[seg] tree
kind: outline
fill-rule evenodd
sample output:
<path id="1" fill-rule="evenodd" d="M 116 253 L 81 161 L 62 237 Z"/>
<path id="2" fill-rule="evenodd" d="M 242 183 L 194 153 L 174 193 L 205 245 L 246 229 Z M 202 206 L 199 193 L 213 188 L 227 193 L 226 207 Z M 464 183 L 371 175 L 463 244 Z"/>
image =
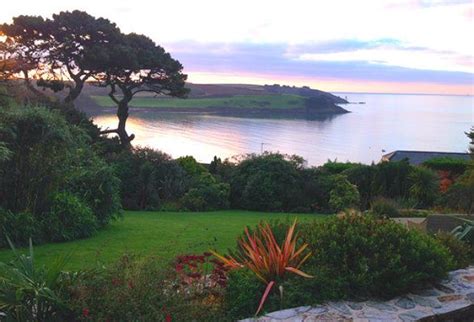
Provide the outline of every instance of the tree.
<path id="1" fill-rule="evenodd" d="M 45 74 L 45 58 L 47 55 L 48 46 L 46 45 L 48 38 L 46 25 L 46 21 L 41 17 L 29 16 L 19 16 L 12 19 L 14 23 L 0 25 L 0 35 L 4 36 L 4 41 L 0 43 L 0 51 L 1 55 L 0 62 L 0 76 L 2 80 L 16 79 L 22 80 L 27 89 L 35 94 L 36 96 L 44 98 L 44 94 L 36 88 L 32 82 L 33 79 L 37 79 Z"/>
<path id="2" fill-rule="evenodd" d="M 21 76 L 28 88 L 38 96 L 46 96 L 32 84 L 31 79 L 35 79 L 38 86 L 58 92 L 66 88 L 68 91 L 64 98 L 64 103 L 71 104 L 80 94 L 85 82 L 101 69 L 102 65 L 109 59 L 106 55 L 109 51 L 105 47 L 110 46 L 120 38 L 120 30 L 108 20 L 103 18 L 96 18 L 84 12 L 75 10 L 71 12 L 61 12 L 46 20 L 41 17 L 29 16 L 18 16 L 13 19 L 13 23 L 0 25 L 0 30 L 6 38 L 1 49 L 5 60 L 10 62 L 8 70 L 4 69 L 3 76 L 16 77 Z"/>
<path id="3" fill-rule="evenodd" d="M 474 127 L 472 127 L 469 133 L 468 131 L 466 134 L 470 140 L 469 149 L 470 155 L 471 153 L 471 158 L 473 158 L 474 160 Z"/>
<path id="4" fill-rule="evenodd" d="M 184 87 L 187 76 L 182 73 L 183 67 L 180 62 L 174 59 L 161 47 L 155 44 L 152 40 L 145 36 L 132 33 L 133 34 L 123 35 L 121 41 L 110 47 L 110 51 L 108 54 L 109 62 L 105 66 L 104 72 L 98 74 L 97 78 L 100 86 L 110 87 L 109 97 L 118 105 L 117 114 L 119 121 L 117 129 L 103 131 L 103 133 L 117 133 L 121 142 L 124 147 L 129 147 L 134 135 L 129 136 L 126 130 L 126 122 L 129 115 L 129 103 L 137 93 L 144 92 L 150 92 L 159 95 L 167 95 L 177 97 L 185 97 L 189 90 Z"/>
<path id="5" fill-rule="evenodd" d="M 68 13 L 68 11 L 53 15 L 53 19 L 47 21 L 50 36 L 49 43 L 49 54 L 46 59 L 53 71 L 55 76 L 59 77 L 69 91 L 63 100 L 67 104 L 72 103 L 80 94 L 85 82 L 101 70 L 103 66 L 110 59 L 106 54 L 110 52 L 109 48 L 120 39 L 121 35 L 120 31 L 116 25 L 108 20 L 103 18 L 96 18 L 85 12 L 76 10 Z M 61 76 L 66 74 L 67 78 Z"/>

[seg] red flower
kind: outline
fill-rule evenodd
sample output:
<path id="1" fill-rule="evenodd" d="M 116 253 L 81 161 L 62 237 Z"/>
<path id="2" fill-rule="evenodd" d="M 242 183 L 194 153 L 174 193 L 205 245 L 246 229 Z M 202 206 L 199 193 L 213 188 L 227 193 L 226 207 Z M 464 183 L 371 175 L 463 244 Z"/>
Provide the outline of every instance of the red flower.
<path id="1" fill-rule="evenodd" d="M 89 309 L 85 308 L 82 310 L 82 314 L 84 317 L 88 317 L 90 312 Z"/>
<path id="2" fill-rule="evenodd" d="M 167 322 L 171 322 L 172 320 L 171 315 L 169 314 L 167 314 L 165 318 L 165 321 Z"/>

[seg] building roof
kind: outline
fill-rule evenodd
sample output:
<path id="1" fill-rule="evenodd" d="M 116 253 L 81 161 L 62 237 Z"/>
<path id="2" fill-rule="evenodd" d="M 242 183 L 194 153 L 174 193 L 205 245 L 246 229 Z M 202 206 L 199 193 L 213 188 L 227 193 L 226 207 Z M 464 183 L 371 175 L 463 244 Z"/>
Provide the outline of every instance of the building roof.
<path id="1" fill-rule="evenodd" d="M 466 160 L 470 159 L 470 153 L 445 152 L 421 151 L 411 151 L 397 150 L 382 156 L 382 161 L 400 161 L 406 159 L 413 165 L 417 165 L 421 164 L 426 161 L 435 158 L 440 158 L 444 157 L 461 159 Z"/>

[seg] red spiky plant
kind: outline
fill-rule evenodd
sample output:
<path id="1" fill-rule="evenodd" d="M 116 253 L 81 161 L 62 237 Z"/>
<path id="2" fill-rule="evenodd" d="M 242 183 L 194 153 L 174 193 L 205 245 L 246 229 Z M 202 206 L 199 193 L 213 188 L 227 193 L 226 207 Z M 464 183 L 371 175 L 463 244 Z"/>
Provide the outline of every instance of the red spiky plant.
<path id="1" fill-rule="evenodd" d="M 280 246 L 276 240 L 269 224 L 266 223 L 258 225 L 256 230 L 251 234 L 246 227 L 245 232 L 245 236 L 238 241 L 241 248 L 239 254 L 235 256 L 222 256 L 215 252 L 212 253 L 223 262 L 225 266 L 231 269 L 241 268 L 245 267 L 249 269 L 263 282 L 267 285 L 259 304 L 256 314 L 260 312 L 270 292 L 277 282 L 285 279 L 286 274 L 291 273 L 307 278 L 313 277 L 300 270 L 301 265 L 311 256 L 311 252 L 304 252 L 308 245 L 304 244 L 299 247 L 297 245 L 299 235 L 295 233 L 296 219 L 288 230 L 285 239 Z"/>

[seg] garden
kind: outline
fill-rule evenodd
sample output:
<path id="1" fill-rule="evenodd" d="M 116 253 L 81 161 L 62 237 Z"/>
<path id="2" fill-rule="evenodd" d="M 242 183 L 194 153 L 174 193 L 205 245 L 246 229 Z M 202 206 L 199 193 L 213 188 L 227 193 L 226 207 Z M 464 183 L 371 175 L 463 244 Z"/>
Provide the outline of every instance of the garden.
<path id="1" fill-rule="evenodd" d="M 340 300 L 385 299 L 422 289 L 447 277 L 449 271 L 471 265 L 474 259 L 474 224 L 470 214 L 474 213 L 474 161 L 440 158 L 415 166 L 407 160 L 366 165 L 357 163 L 330 161 L 318 167 L 308 167 L 302 157 L 277 153 L 249 154 L 223 160 L 216 156 L 210 164 L 201 164 L 191 156 L 174 159 L 164 152 L 132 145 L 133 136 L 125 131 L 129 103 L 138 92 L 184 97 L 187 93 L 182 65 L 146 36 L 122 33 L 114 23 L 79 11 L 58 13 L 51 18 L 17 16 L 11 25 L 1 25 L 5 58 L 0 64 L 0 320 L 14 321 L 232 321 L 282 309 Z M 94 85 L 108 88 L 120 121 L 117 129 L 101 130 L 84 114 L 74 108 L 74 102 L 91 76 L 97 81 Z M 430 218 L 442 213 L 456 219 L 456 225 L 447 231 L 432 231 L 420 224 L 402 225 L 394 219 Z M 69 74 L 68 78 L 29 79 L 36 72 L 40 75 Z M 470 129 L 471 153 L 474 143 L 474 131 Z"/>

